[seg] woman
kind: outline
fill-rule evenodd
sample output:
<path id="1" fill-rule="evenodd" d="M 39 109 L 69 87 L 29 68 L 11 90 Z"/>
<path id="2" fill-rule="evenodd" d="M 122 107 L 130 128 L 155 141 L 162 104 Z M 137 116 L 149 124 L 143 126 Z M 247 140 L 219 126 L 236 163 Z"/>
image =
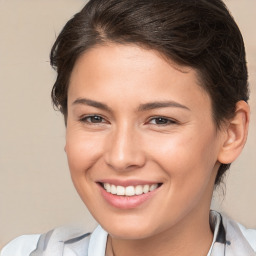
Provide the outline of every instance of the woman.
<path id="1" fill-rule="evenodd" d="M 2 255 L 94 255 L 98 256 L 153 255 L 197 256 L 204 255 L 255 255 L 256 245 L 256 231 L 249 230 L 209 209 L 214 188 L 219 185 L 225 172 L 241 152 L 247 137 L 249 118 L 247 72 L 243 39 L 237 26 L 221 0 L 206 1 L 124 0 L 92 0 L 66 24 L 52 48 L 51 62 L 58 74 L 52 93 L 53 102 L 64 115 L 66 127 L 66 152 L 73 182 L 81 198 L 100 225 L 92 234 L 79 233 L 75 230 L 57 229 L 42 235 L 21 237 L 12 242 L 2 251 Z"/>

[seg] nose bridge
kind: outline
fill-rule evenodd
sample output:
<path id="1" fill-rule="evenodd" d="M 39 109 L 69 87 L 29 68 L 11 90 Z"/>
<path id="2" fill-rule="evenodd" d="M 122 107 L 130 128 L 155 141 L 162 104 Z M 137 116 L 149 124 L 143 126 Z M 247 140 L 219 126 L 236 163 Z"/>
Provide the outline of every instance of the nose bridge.
<path id="1" fill-rule="evenodd" d="M 116 126 L 116 127 L 112 132 L 108 147 L 108 151 L 106 153 L 105 159 L 108 165 L 109 165 L 116 170 L 122 171 L 134 168 L 143 166 L 145 159 L 141 145 L 137 142 L 139 142 L 139 134 L 135 127 L 134 127 L 126 121 L 121 124 Z"/>

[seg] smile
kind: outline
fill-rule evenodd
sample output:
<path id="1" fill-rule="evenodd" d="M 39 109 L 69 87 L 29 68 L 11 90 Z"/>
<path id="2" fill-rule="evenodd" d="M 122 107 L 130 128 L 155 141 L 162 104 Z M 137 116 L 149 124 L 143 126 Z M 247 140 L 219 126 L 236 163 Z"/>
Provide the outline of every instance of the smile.
<path id="1" fill-rule="evenodd" d="M 155 190 L 156 189 L 161 185 L 159 183 L 155 184 L 147 185 L 149 184 L 144 185 L 128 186 L 126 187 L 118 185 L 118 186 L 108 183 L 103 183 L 103 188 L 109 193 L 114 195 L 123 196 L 132 196 L 146 194 Z"/>

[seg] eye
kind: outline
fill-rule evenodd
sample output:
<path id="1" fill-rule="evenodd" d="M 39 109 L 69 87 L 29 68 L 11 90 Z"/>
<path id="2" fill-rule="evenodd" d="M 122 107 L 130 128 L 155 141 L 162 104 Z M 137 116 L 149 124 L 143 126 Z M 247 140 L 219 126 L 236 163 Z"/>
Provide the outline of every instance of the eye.
<path id="1" fill-rule="evenodd" d="M 106 120 L 102 117 L 98 115 L 88 115 L 90 116 L 85 116 L 80 119 L 81 123 L 82 122 L 94 124 L 106 123 Z"/>
<path id="2" fill-rule="evenodd" d="M 150 124 L 159 125 L 167 125 L 176 124 L 177 122 L 171 119 L 163 117 L 153 117 L 155 118 L 151 118 L 149 121 Z"/>

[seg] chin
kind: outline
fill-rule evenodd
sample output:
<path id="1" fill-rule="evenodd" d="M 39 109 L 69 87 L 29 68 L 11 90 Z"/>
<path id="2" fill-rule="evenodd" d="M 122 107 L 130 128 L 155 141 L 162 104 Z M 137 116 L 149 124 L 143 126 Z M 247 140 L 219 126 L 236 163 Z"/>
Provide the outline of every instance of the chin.
<path id="1" fill-rule="evenodd" d="M 134 240 L 143 239 L 154 235 L 157 231 L 153 229 L 152 222 L 139 221 L 139 222 L 135 220 L 136 221 L 128 221 L 126 222 L 122 221 L 108 222 L 105 226 L 102 222 L 102 227 L 113 237 L 117 239 L 121 239 Z"/>

